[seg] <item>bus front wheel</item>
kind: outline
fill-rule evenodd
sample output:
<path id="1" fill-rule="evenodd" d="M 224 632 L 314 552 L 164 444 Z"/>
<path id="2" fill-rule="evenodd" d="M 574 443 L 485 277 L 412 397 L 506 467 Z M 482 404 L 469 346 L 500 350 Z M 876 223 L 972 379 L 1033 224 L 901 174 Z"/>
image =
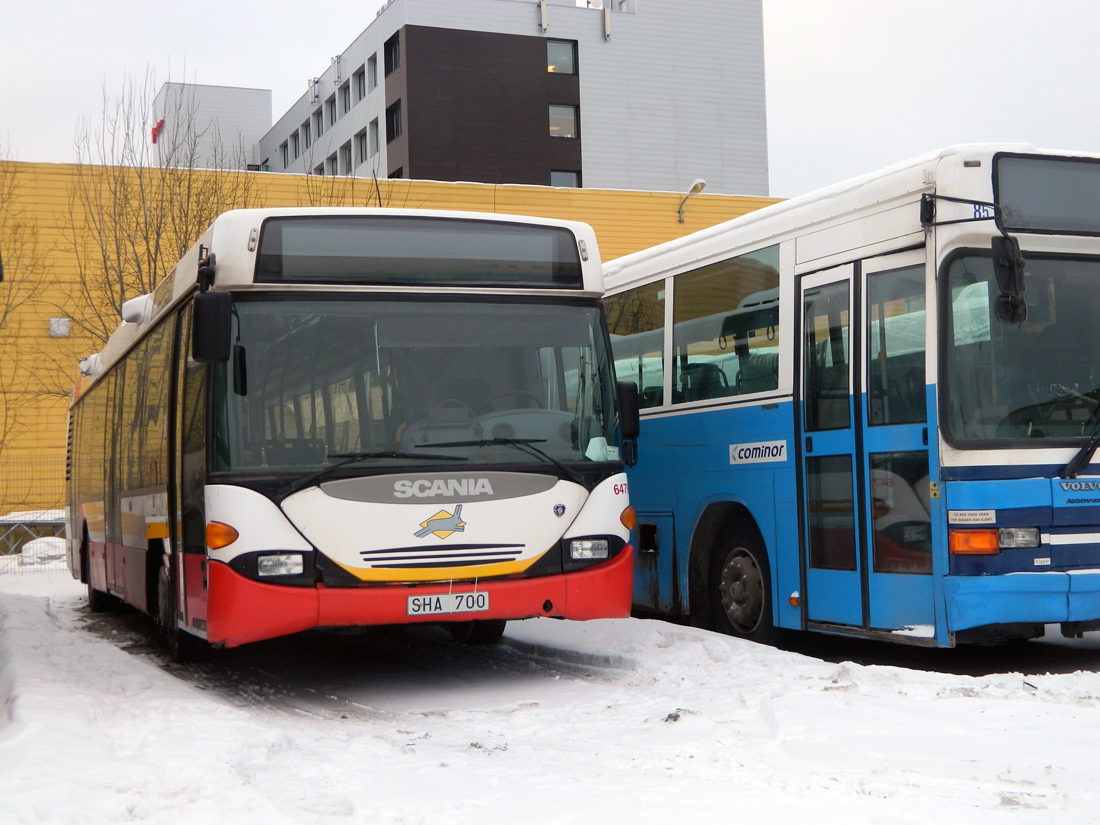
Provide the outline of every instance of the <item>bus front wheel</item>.
<path id="1" fill-rule="evenodd" d="M 711 610 L 715 629 L 726 634 L 764 643 L 771 643 L 776 639 L 772 618 L 769 570 L 766 553 L 762 542 L 754 531 L 740 524 L 732 524 L 723 529 L 712 553 L 710 576 Z"/>
<path id="2" fill-rule="evenodd" d="M 158 572 L 157 601 L 157 623 L 170 660 L 176 663 L 183 663 L 202 659 L 209 651 L 209 646 L 205 641 L 186 632 L 179 627 L 177 617 L 177 603 L 176 592 L 168 564 L 162 564 Z"/>
<path id="3" fill-rule="evenodd" d="M 449 623 L 448 628 L 454 640 L 459 643 L 481 645 L 496 645 L 503 636 L 506 625 L 506 620 L 474 620 L 476 621 Z"/>

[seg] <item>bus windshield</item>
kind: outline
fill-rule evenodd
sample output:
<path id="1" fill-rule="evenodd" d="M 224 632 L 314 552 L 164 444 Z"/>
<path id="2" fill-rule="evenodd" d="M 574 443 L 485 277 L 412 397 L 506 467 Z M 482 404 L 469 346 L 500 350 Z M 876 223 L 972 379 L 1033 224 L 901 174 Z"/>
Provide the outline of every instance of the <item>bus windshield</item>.
<path id="1" fill-rule="evenodd" d="M 950 263 L 943 347 L 946 353 L 945 412 L 944 427 L 952 442 L 1025 442 L 1030 446 L 1077 443 L 1100 425 L 1094 412 L 1100 404 L 1100 366 L 1093 357 L 1100 339 L 1095 320 L 1100 313 L 1100 261 L 1028 254 L 1025 274 L 1027 313 L 1025 322 L 1017 325 L 998 322 L 991 309 L 998 292 L 989 255 L 963 255 Z"/>
<path id="2" fill-rule="evenodd" d="M 347 472 L 391 471 L 396 467 L 424 468 L 445 459 L 448 470 L 466 462 L 479 465 L 538 465 L 540 472 L 568 474 L 567 463 L 615 460 L 613 380 L 600 308 L 596 304 L 498 301 L 415 300 L 300 299 L 236 299 L 233 309 L 233 357 L 215 370 L 214 471 L 299 474 L 346 462 Z"/>

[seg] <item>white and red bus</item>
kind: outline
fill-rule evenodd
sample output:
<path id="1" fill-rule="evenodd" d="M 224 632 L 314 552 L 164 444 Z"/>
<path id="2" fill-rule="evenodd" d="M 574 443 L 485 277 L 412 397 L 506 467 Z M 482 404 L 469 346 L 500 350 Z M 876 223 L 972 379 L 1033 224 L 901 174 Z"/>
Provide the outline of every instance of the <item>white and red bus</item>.
<path id="1" fill-rule="evenodd" d="M 634 453 L 638 404 L 629 386 L 616 387 L 603 312 L 601 264 L 592 228 L 580 223 L 472 213 L 369 209 L 261 209 L 221 215 L 153 293 L 126 302 L 122 323 L 101 352 L 84 360 L 70 418 L 68 510 L 69 568 L 87 587 L 91 609 L 105 609 L 120 599 L 158 618 L 174 657 L 184 657 L 208 645 L 229 647 L 313 628 L 447 621 L 457 639 L 498 641 L 507 620 L 543 616 L 582 620 L 629 615 L 633 572 L 632 525 L 624 466 Z"/>

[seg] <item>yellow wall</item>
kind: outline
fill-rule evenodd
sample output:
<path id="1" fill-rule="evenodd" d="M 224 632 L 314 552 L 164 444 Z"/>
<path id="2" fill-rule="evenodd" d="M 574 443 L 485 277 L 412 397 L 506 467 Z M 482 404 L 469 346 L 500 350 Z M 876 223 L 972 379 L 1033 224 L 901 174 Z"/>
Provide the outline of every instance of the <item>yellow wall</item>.
<path id="1" fill-rule="evenodd" d="M 71 196 L 80 179 L 77 165 L 0 163 L 0 180 L 7 174 L 15 187 L 8 196 L 24 224 L 22 238 L 33 237 L 32 253 L 22 253 L 20 267 L 13 267 L 10 231 L 0 224 L 0 251 L 7 273 L 0 290 L 14 291 L 33 283 L 40 292 L 12 313 L 0 329 L 0 402 L 17 411 L 11 432 L 0 431 L 0 513 L 31 507 L 59 506 L 63 481 L 66 429 L 67 391 L 77 374 L 77 359 L 99 348 L 91 339 L 75 333 L 70 339 L 49 336 L 49 318 L 79 315 L 80 281 L 72 225 L 82 226 L 88 217 Z M 447 183 L 310 177 L 267 173 L 252 173 L 252 206 L 348 205 L 470 210 L 580 220 L 593 225 L 604 261 L 728 220 L 777 201 L 769 198 L 697 194 L 685 205 L 685 223 L 678 223 L 677 210 L 683 194 L 669 193 Z"/>

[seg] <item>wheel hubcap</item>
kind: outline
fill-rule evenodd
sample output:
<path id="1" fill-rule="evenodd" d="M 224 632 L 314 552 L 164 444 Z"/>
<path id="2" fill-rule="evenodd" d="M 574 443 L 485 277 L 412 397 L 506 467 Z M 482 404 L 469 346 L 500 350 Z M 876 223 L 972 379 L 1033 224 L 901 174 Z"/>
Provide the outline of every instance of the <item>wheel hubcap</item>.
<path id="1" fill-rule="evenodd" d="M 719 587 L 722 606 L 728 619 L 735 630 L 741 633 L 749 633 L 756 629 L 759 623 L 764 602 L 762 577 L 755 561 L 745 550 L 734 550 L 728 556 L 721 572 Z"/>

